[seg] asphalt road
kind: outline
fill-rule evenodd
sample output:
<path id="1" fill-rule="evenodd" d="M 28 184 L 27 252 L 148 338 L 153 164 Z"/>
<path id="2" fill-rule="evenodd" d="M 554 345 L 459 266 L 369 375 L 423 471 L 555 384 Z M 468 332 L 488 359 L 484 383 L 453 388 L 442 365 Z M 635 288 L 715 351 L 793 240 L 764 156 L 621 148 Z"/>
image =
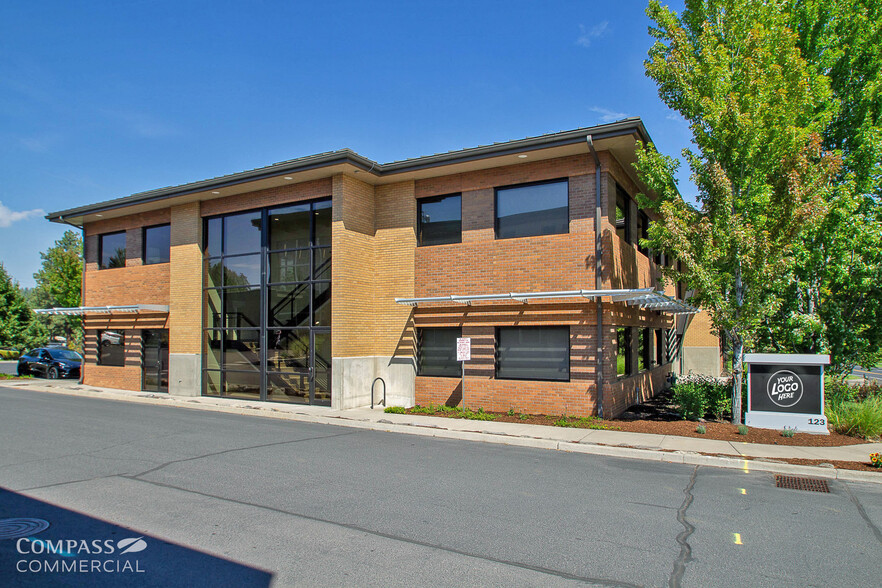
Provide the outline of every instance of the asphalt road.
<path id="1" fill-rule="evenodd" d="M 829 481 L 830 494 L 776 488 L 773 474 L 659 463 L 415 436 L 0 388 L 0 519 L 18 517 L 43 519 L 51 526 L 19 539 L 0 539 L 0 585 L 313 586 L 777 586 L 878 586 L 882 553 L 882 485 Z M 111 561 L 111 571 L 51 572 L 54 561 Z M 77 540 L 108 540 L 117 552 L 100 556 L 79 551 Z M 75 540 L 62 555 L 36 553 L 60 539 Z M 0 521 L 0 537 L 9 536 L 10 522 Z M 134 571 L 113 571 L 121 560 Z"/>
<path id="2" fill-rule="evenodd" d="M 852 373 L 852 377 L 857 377 L 882 382 L 882 368 L 877 367 L 867 368 L 858 367 L 854 369 Z"/>
<path id="3" fill-rule="evenodd" d="M 0 360 L 0 373 L 5 374 L 15 374 L 17 369 L 18 362 L 16 361 Z"/>

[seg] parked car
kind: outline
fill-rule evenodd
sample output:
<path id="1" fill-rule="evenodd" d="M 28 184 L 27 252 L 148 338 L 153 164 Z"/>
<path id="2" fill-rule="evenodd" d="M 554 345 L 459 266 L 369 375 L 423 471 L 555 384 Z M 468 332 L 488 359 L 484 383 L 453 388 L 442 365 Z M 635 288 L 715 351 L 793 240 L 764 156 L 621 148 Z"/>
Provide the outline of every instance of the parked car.
<path id="1" fill-rule="evenodd" d="M 53 379 L 70 377 L 79 379 L 82 361 L 82 357 L 74 351 L 66 348 L 48 347 L 41 347 L 23 353 L 19 359 L 17 370 L 18 375 L 35 375 Z"/>

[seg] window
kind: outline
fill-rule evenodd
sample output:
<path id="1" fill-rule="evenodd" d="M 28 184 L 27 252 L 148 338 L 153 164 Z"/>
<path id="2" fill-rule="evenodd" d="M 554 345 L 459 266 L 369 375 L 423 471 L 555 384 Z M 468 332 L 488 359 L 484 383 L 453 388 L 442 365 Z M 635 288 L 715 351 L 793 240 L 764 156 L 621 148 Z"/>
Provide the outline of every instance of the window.
<path id="1" fill-rule="evenodd" d="M 651 360 L 653 348 L 650 336 L 651 330 L 647 328 L 639 330 L 638 351 L 638 371 L 643 371 L 649 369 L 651 366 Z"/>
<path id="2" fill-rule="evenodd" d="M 640 239 L 648 239 L 648 234 L 649 220 L 646 214 L 641 211 L 637 217 L 638 248 L 639 251 L 645 255 L 649 255 L 648 249 L 640 241 Z"/>
<path id="3" fill-rule="evenodd" d="M 557 181 L 496 189 L 496 237 L 500 239 L 542 235 L 568 233 L 569 229 L 568 180 Z"/>
<path id="4" fill-rule="evenodd" d="M 617 376 L 622 377 L 631 375 L 632 371 L 631 366 L 632 363 L 631 358 L 631 327 L 620 327 L 616 329 L 617 333 Z"/>
<path id="5" fill-rule="evenodd" d="M 569 327 L 499 327 L 496 334 L 497 347 L 496 368 L 496 377 L 502 379 L 569 381 L 569 361 L 570 357 L 569 340 Z"/>
<path id="6" fill-rule="evenodd" d="M 456 359 L 456 339 L 462 336 L 460 328 L 421 328 L 418 332 L 418 376 L 462 377 L 462 366 Z"/>
<path id="7" fill-rule="evenodd" d="M 421 199 L 418 203 L 419 244 L 422 246 L 461 243 L 461 195 L 455 195 L 445 196 Z"/>
<path id="8" fill-rule="evenodd" d="M 616 197 L 615 224 L 618 237 L 628 243 L 632 243 L 631 224 L 631 200 L 627 193 L 618 185 L 616 187 Z"/>
<path id="9" fill-rule="evenodd" d="M 106 269 L 124 267 L 126 259 L 126 232 L 118 232 L 103 235 L 99 235 L 99 269 Z"/>
<path id="10" fill-rule="evenodd" d="M 152 227 L 145 227 L 143 237 L 144 248 L 143 255 L 143 262 L 145 265 L 163 263 L 168 263 L 170 259 L 170 225 L 166 224 Z"/>
<path id="11" fill-rule="evenodd" d="M 104 330 L 98 332 L 98 364 L 106 366 L 124 366 L 125 355 L 124 352 L 124 331 L 119 331 Z"/>

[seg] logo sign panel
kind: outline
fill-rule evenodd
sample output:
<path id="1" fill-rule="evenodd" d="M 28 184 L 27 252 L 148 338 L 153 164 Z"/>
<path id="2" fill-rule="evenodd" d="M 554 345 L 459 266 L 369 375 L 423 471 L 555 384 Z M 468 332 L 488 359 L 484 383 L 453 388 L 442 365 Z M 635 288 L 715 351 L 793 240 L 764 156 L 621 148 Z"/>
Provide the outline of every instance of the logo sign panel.
<path id="1" fill-rule="evenodd" d="M 746 354 L 745 361 L 748 365 L 748 410 L 745 422 L 750 426 L 780 430 L 786 429 L 827 434 L 826 419 L 823 410 L 823 366 L 829 363 L 829 356 L 772 354 Z"/>
<path id="2" fill-rule="evenodd" d="M 457 338 L 457 343 L 456 347 L 457 353 L 457 361 L 470 361 L 471 338 Z"/>

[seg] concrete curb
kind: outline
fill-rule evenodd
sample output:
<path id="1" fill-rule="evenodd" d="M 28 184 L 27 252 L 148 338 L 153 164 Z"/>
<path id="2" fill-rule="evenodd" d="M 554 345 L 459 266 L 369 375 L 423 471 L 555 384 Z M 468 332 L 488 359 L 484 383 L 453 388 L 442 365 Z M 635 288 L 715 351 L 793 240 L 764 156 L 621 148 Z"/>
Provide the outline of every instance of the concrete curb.
<path id="1" fill-rule="evenodd" d="M 13 380 L 7 387 L 32 391 L 200 410 L 259 417 L 342 426 L 359 429 L 524 447 L 670 463 L 706 466 L 741 470 L 745 472 L 756 471 L 809 476 L 855 482 L 882 484 L 882 474 L 831 467 L 807 466 L 765 461 L 761 458 L 747 459 L 734 457 L 705 455 L 697 452 L 661 450 L 619 445 L 606 445 L 585 441 L 568 441 L 524 435 L 512 435 L 504 432 L 451 430 L 434 424 L 419 423 L 414 421 L 394 422 L 385 417 L 406 416 L 384 414 L 376 420 L 345 415 L 345 411 L 336 411 L 333 415 L 310 414 L 312 407 L 268 404 L 254 405 L 248 401 L 201 397 L 178 397 L 147 392 L 107 391 L 79 387 L 36 385 L 29 382 L 23 385 Z"/>

